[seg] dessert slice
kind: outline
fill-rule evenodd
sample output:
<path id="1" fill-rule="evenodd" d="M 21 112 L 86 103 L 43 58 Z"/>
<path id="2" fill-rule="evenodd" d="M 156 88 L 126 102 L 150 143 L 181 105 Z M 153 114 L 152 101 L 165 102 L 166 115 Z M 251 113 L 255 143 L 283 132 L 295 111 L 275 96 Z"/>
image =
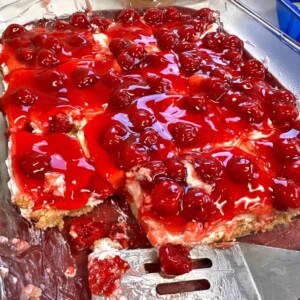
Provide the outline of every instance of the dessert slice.
<path id="1" fill-rule="evenodd" d="M 81 148 L 80 144 L 76 138 L 61 133 L 57 133 L 49 135 L 36 135 L 26 132 L 19 132 L 11 135 L 10 140 L 10 153 L 8 163 L 11 179 L 9 183 L 12 194 L 12 200 L 21 210 L 22 215 L 27 218 L 37 221 L 36 226 L 44 229 L 48 227 L 58 226 L 62 227 L 63 223 L 62 218 L 67 215 L 72 216 L 77 216 L 92 210 L 94 206 L 101 202 L 107 197 L 112 194 L 113 190 L 109 183 L 103 178 L 97 174 L 91 162 L 86 159 Z"/>

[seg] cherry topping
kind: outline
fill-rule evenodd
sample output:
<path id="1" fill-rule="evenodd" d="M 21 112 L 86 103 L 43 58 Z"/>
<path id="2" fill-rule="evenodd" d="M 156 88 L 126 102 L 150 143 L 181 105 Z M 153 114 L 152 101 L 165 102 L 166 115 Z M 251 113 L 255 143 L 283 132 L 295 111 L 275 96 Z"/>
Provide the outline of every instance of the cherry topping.
<path id="1" fill-rule="evenodd" d="M 38 96 L 33 93 L 30 89 L 26 88 L 19 88 L 12 96 L 20 103 L 26 106 L 32 105 L 38 98 Z"/>
<path id="2" fill-rule="evenodd" d="M 160 9 L 152 8 L 150 8 L 145 12 L 144 17 L 145 22 L 150 25 L 155 26 L 159 25 L 163 23 L 164 14 L 163 13 Z"/>
<path id="3" fill-rule="evenodd" d="M 128 142 L 124 144 L 119 153 L 119 159 L 120 167 L 126 170 L 130 170 L 132 167 L 136 166 L 141 165 L 146 162 L 150 159 L 145 146 L 144 147 L 141 143 L 135 142 Z"/>
<path id="4" fill-rule="evenodd" d="M 89 267 L 89 286 L 91 290 L 92 294 L 104 296 L 109 297 L 118 289 L 120 284 L 120 280 L 122 276 L 130 267 L 128 263 L 120 258 L 118 255 L 113 258 L 109 257 L 102 260 L 94 259 Z"/>
<path id="5" fill-rule="evenodd" d="M 17 50 L 17 56 L 20 61 L 27 63 L 34 62 L 34 61 L 36 57 L 36 50 L 33 48 L 29 48 L 31 47 L 25 48 L 25 47 Z"/>
<path id="6" fill-rule="evenodd" d="M 118 56 L 120 52 L 126 48 L 131 44 L 129 40 L 122 38 L 116 38 L 112 39 L 109 45 L 109 48 L 112 53 L 116 56 Z"/>
<path id="7" fill-rule="evenodd" d="M 164 21 L 167 22 L 172 22 L 179 21 L 181 17 L 181 14 L 179 10 L 174 7 L 167 7 L 165 11 L 164 12 Z"/>
<path id="8" fill-rule="evenodd" d="M 185 25 L 180 28 L 178 33 L 179 35 L 180 40 L 185 41 L 193 42 L 195 38 L 196 34 L 196 31 L 193 26 L 189 25 Z"/>
<path id="9" fill-rule="evenodd" d="M 198 71 L 200 69 L 201 65 L 201 58 L 195 54 L 191 53 L 184 53 L 180 55 L 180 63 L 182 68 L 188 73 L 194 73 Z"/>
<path id="10" fill-rule="evenodd" d="M 113 69 L 111 69 L 101 77 L 104 84 L 110 87 L 114 86 L 122 82 L 121 75 Z"/>
<path id="11" fill-rule="evenodd" d="M 194 145 L 194 144 L 197 139 L 198 133 L 198 129 L 199 128 L 194 125 L 189 123 L 178 122 L 170 125 L 170 130 L 172 135 L 175 142 L 178 146 L 186 147 Z"/>
<path id="12" fill-rule="evenodd" d="M 103 200 L 107 198 L 113 194 L 114 192 L 114 190 L 110 183 L 108 181 L 97 174 L 95 174 L 92 178 L 90 185 L 90 189 L 94 192 L 94 197 L 97 199 Z"/>
<path id="13" fill-rule="evenodd" d="M 29 37 L 25 36 L 19 36 L 14 38 L 9 41 L 10 45 L 16 48 L 27 47 L 31 45 L 32 43 Z"/>
<path id="14" fill-rule="evenodd" d="M 223 80 L 219 78 L 213 77 L 209 77 L 211 78 L 206 78 L 203 82 L 202 88 L 212 100 L 217 101 L 219 101 L 222 96 L 227 92 L 228 88 Z"/>
<path id="15" fill-rule="evenodd" d="M 211 32 L 205 35 L 203 39 L 203 44 L 206 48 L 217 51 L 221 49 L 222 47 L 223 41 L 225 37 L 225 33 Z"/>
<path id="16" fill-rule="evenodd" d="M 74 35 L 72 35 L 68 40 L 69 45 L 70 45 L 74 47 L 78 47 L 85 46 L 87 45 L 87 41 L 82 35 L 78 34 Z"/>
<path id="17" fill-rule="evenodd" d="M 260 61 L 254 59 L 250 59 L 244 63 L 244 65 L 242 68 L 242 72 L 244 77 L 247 78 L 253 78 L 257 79 L 262 80 L 265 78 L 265 69 L 263 65 Z"/>
<path id="18" fill-rule="evenodd" d="M 73 248 L 77 251 L 83 251 L 88 249 L 92 247 L 94 242 L 99 239 L 105 237 L 107 233 L 106 227 L 104 222 L 96 222 L 89 218 L 85 217 L 80 218 L 72 219 L 72 223 L 70 228 L 71 242 Z"/>
<path id="19" fill-rule="evenodd" d="M 273 122 L 278 123 L 288 122 L 295 119 L 299 116 L 299 112 L 296 106 L 282 103 L 277 103 L 275 104 L 270 104 L 269 106 L 269 110 L 270 118 Z"/>
<path id="20" fill-rule="evenodd" d="M 192 111 L 207 111 L 208 107 L 207 108 L 207 104 L 209 100 L 206 94 L 204 93 L 199 93 L 196 95 L 192 95 L 183 97 L 181 100 L 182 101 L 185 108 Z"/>
<path id="21" fill-rule="evenodd" d="M 117 87 L 119 88 L 114 89 L 111 94 L 110 97 L 110 104 L 116 107 L 120 107 L 118 108 L 124 107 L 132 103 L 133 99 L 133 97 L 128 90 L 121 87 Z"/>
<path id="22" fill-rule="evenodd" d="M 187 171 L 184 165 L 184 164 L 180 158 L 173 157 L 165 161 L 166 168 L 168 176 L 177 181 L 185 181 L 187 175 Z"/>
<path id="23" fill-rule="evenodd" d="M 178 40 L 178 38 L 176 34 L 172 32 L 166 32 L 161 35 L 157 37 L 157 41 L 158 45 L 161 50 L 168 50 L 173 49 L 176 44 L 177 44 Z"/>
<path id="24" fill-rule="evenodd" d="M 41 34 L 36 34 L 32 36 L 31 39 L 32 43 L 37 47 L 41 47 L 45 38 L 48 37 L 44 34 L 45 35 Z"/>
<path id="25" fill-rule="evenodd" d="M 128 47 L 126 50 L 131 56 L 140 60 L 144 59 L 147 54 L 147 52 L 143 46 L 138 44 L 133 44 L 129 46 Z"/>
<path id="26" fill-rule="evenodd" d="M 160 161 L 151 161 L 146 163 L 141 167 L 145 168 L 150 171 L 150 175 L 152 179 L 153 180 L 158 177 L 159 177 L 166 174 L 165 173 L 166 169 L 164 163 Z"/>
<path id="27" fill-rule="evenodd" d="M 130 122 L 131 121 L 135 131 L 140 132 L 142 132 L 143 131 L 145 127 L 149 127 L 154 123 L 155 119 L 154 115 L 152 113 L 145 109 L 139 109 L 138 111 L 133 114 L 130 118 Z"/>
<path id="28" fill-rule="evenodd" d="M 190 272 L 192 269 L 192 261 L 189 254 L 189 250 L 186 246 L 180 245 L 167 244 L 160 247 L 159 252 L 159 256 L 162 274 L 166 276 L 174 275 L 175 276 L 184 274 Z"/>
<path id="29" fill-rule="evenodd" d="M 194 166 L 197 173 L 199 175 L 203 181 L 209 184 L 212 184 L 221 179 L 223 172 L 223 167 L 219 161 L 212 157 L 200 157 L 195 160 L 195 162 Z"/>
<path id="30" fill-rule="evenodd" d="M 118 62 L 123 70 L 125 71 L 129 71 L 133 69 L 135 66 L 137 62 L 134 57 L 130 55 L 127 51 L 123 51 L 118 57 Z"/>
<path id="31" fill-rule="evenodd" d="M 242 117 L 246 119 L 250 122 L 259 123 L 263 121 L 265 117 L 265 112 L 261 102 L 257 100 L 256 101 L 251 99 L 249 100 L 251 101 L 245 101 L 240 103 L 237 108 L 239 113 Z"/>
<path id="32" fill-rule="evenodd" d="M 149 76 L 147 79 L 147 83 L 150 87 L 153 93 L 165 93 L 169 92 L 172 88 L 172 84 L 171 81 L 165 78 L 163 78 L 159 76 Z"/>
<path id="33" fill-rule="evenodd" d="M 214 15 L 213 17 L 214 12 L 211 9 L 207 8 L 203 8 L 197 11 L 195 16 L 200 19 L 205 21 L 209 24 L 213 23 L 215 20 Z"/>
<path id="34" fill-rule="evenodd" d="M 152 206 L 154 210 L 163 215 L 176 215 L 180 210 L 181 202 L 183 194 L 183 187 L 174 181 L 164 179 L 157 182 L 151 193 Z"/>
<path id="35" fill-rule="evenodd" d="M 176 45 L 174 49 L 175 52 L 180 53 L 181 53 L 194 50 L 196 47 L 196 45 L 190 42 L 186 41 L 179 41 Z"/>
<path id="36" fill-rule="evenodd" d="M 298 159 L 300 156 L 300 141 L 298 138 L 294 137 L 295 138 L 278 139 L 274 144 L 274 149 L 278 156 L 283 159 L 289 160 Z"/>
<path id="37" fill-rule="evenodd" d="M 183 201 L 183 212 L 185 216 L 189 219 L 193 219 L 198 222 L 205 223 L 217 212 L 217 208 L 214 203 L 211 197 L 204 191 L 201 188 L 196 187 L 192 188 L 189 188 L 184 196 Z"/>
<path id="38" fill-rule="evenodd" d="M 234 35 L 227 35 L 222 42 L 222 48 L 225 49 L 229 49 L 239 52 L 243 51 L 244 45 L 243 41 L 236 36 Z"/>
<path id="39" fill-rule="evenodd" d="M 43 40 L 43 47 L 47 49 L 51 49 L 55 51 L 57 53 L 61 52 L 62 48 L 62 46 L 61 42 L 57 39 L 53 37 L 48 37 Z"/>
<path id="40" fill-rule="evenodd" d="M 88 29 L 90 27 L 90 23 L 88 19 L 84 13 L 80 13 L 78 12 L 73 14 L 70 19 L 70 24 L 75 27 L 81 29 Z"/>
<path id="41" fill-rule="evenodd" d="M 287 164 L 283 165 L 281 172 L 282 176 L 284 176 L 284 177 L 292 180 L 299 185 L 300 185 L 300 160 L 297 161 L 293 161 Z"/>
<path id="42" fill-rule="evenodd" d="M 254 171 L 254 166 L 252 162 L 248 159 L 246 157 L 240 156 L 233 156 L 227 163 L 227 171 L 231 178 L 233 180 L 238 183 L 246 183 L 253 179 L 256 175 Z"/>
<path id="43" fill-rule="evenodd" d="M 126 127 L 121 123 L 120 122 L 116 122 L 116 123 L 109 127 L 104 133 L 102 137 L 103 143 L 104 146 L 108 149 L 116 149 L 120 147 L 120 146 L 125 140 L 128 136 L 128 132 Z"/>
<path id="44" fill-rule="evenodd" d="M 56 20 L 53 26 L 54 29 L 58 31 L 61 31 L 66 30 L 70 28 L 70 24 L 66 21 L 62 20 Z"/>
<path id="45" fill-rule="evenodd" d="M 66 75 L 57 71 L 52 70 L 48 70 L 40 74 L 39 76 L 38 76 L 41 82 L 43 88 L 48 89 L 46 90 L 58 91 L 62 88 L 64 87 L 65 83 L 67 78 Z"/>
<path id="46" fill-rule="evenodd" d="M 266 95 L 266 97 L 267 101 L 273 104 L 280 103 L 292 105 L 295 105 L 296 101 L 296 99 L 294 95 L 289 91 L 284 89 L 280 89 L 282 90 L 275 90 L 269 91 Z"/>
<path id="47" fill-rule="evenodd" d="M 140 18 L 140 16 L 137 12 L 137 11 L 131 8 L 129 8 L 121 11 L 117 17 L 117 21 L 120 23 L 130 24 L 134 24 L 137 23 Z"/>
<path id="48" fill-rule="evenodd" d="M 30 178 L 35 179 L 43 179 L 46 172 L 50 171 L 51 168 L 50 163 L 50 158 L 43 154 L 35 152 L 26 152 L 21 158 L 19 164 L 21 170 L 23 174 Z"/>
<path id="49" fill-rule="evenodd" d="M 229 50 L 225 52 L 224 57 L 225 60 L 229 61 L 229 64 L 236 67 L 237 66 L 239 66 L 242 62 L 243 61 L 241 53 L 237 51 L 233 50 Z"/>
<path id="50" fill-rule="evenodd" d="M 70 132 L 73 128 L 73 124 L 70 119 L 70 118 L 67 114 L 63 113 L 57 113 L 57 114 L 50 118 L 50 132 L 57 132 L 66 133 Z"/>
<path id="51" fill-rule="evenodd" d="M 56 51 L 54 51 L 50 49 L 41 49 L 37 54 L 37 60 L 39 64 L 39 65 L 48 67 L 58 63 L 58 58 L 55 52 Z"/>
<path id="52" fill-rule="evenodd" d="M 5 38 L 12 38 L 16 37 L 21 34 L 25 33 L 27 31 L 24 26 L 17 24 L 10 24 L 5 30 L 2 35 L 4 39 Z"/>
<path id="53" fill-rule="evenodd" d="M 159 138 L 158 134 L 155 130 L 151 128 L 146 128 L 141 134 L 140 139 L 141 143 L 145 145 L 146 146 L 150 147 L 157 144 L 158 142 L 158 138 Z"/>
<path id="54" fill-rule="evenodd" d="M 73 77 L 73 79 L 77 87 L 82 89 L 83 88 L 87 88 L 92 86 L 98 82 L 99 78 L 99 76 L 92 70 L 88 68 L 84 67 L 79 67 L 72 73 Z"/>
<path id="55" fill-rule="evenodd" d="M 291 180 L 287 180 L 283 178 L 276 178 L 274 181 L 273 191 L 272 196 L 273 203 L 276 209 L 285 211 L 286 210 L 291 209 L 295 209 L 300 207 L 300 188 L 296 183 Z"/>
<path id="56" fill-rule="evenodd" d="M 91 24 L 96 25 L 98 29 L 98 30 L 96 31 L 101 33 L 106 31 L 111 23 L 109 20 L 101 16 L 93 16 L 91 19 Z"/>

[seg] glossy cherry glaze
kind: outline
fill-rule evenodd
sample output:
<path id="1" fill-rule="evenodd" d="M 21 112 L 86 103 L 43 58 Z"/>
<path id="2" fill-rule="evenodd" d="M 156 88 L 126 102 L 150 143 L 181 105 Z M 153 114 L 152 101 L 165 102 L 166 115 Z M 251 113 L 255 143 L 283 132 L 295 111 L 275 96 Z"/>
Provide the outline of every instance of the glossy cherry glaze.
<path id="1" fill-rule="evenodd" d="M 11 24 L 2 35 L 3 49 L 0 61 L 6 65 L 5 79 L 9 86 L 2 99 L 2 107 L 9 120 L 9 131 L 12 135 L 12 156 L 14 176 L 19 189 L 33 198 L 35 208 L 51 207 L 61 209 L 76 209 L 85 205 L 94 193 L 103 199 L 114 192 L 124 194 L 126 172 L 142 167 L 148 170 L 152 180 L 139 180 L 144 193 L 150 195 L 151 202 L 140 202 L 139 215 L 142 225 L 152 218 L 169 231 L 175 233 L 193 229 L 196 221 L 203 233 L 224 221 L 228 221 L 241 214 L 253 214 L 259 216 L 269 216 L 276 210 L 299 208 L 299 172 L 300 168 L 299 113 L 294 96 L 279 85 L 260 62 L 252 58 L 245 52 L 243 43 L 238 37 L 214 29 L 215 16 L 211 10 L 203 9 L 192 15 L 185 15 L 173 7 L 164 10 L 150 9 L 142 15 L 131 9 L 121 12 L 112 22 L 97 14 L 87 17 L 81 13 L 75 14 L 68 20 L 42 21 L 29 28 Z M 64 176 L 66 184 L 64 198 L 59 190 L 48 187 L 47 181 L 62 178 L 54 176 Z M 65 134 L 78 134 L 80 141 Z M 91 278 L 91 286 L 98 285 Z M 80 243 L 79 247 L 89 247 Z"/>

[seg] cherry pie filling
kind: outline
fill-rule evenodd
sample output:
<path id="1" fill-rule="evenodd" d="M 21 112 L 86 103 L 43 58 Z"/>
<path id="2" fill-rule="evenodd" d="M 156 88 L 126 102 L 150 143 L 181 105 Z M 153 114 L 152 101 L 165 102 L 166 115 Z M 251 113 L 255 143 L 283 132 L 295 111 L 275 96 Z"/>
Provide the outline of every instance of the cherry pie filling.
<path id="1" fill-rule="evenodd" d="M 1 100 L 2 108 L 8 119 L 8 131 L 11 141 L 10 157 L 14 182 L 18 190 L 14 200 L 22 209 L 74 211 L 87 206 L 93 207 L 114 193 L 124 195 L 134 208 L 153 245 L 208 242 L 226 238 L 226 230 L 230 231 L 229 238 L 233 238 L 234 227 L 247 218 L 255 216 L 267 224 L 278 214 L 297 213 L 300 207 L 300 138 L 299 113 L 294 95 L 282 87 L 269 73 L 261 62 L 252 58 L 246 53 L 243 42 L 237 37 L 220 30 L 212 10 L 204 9 L 188 14 L 171 7 L 163 10 L 150 8 L 142 14 L 132 9 L 122 10 L 113 21 L 96 13 L 89 17 L 82 13 L 76 13 L 66 20 L 40 21 L 28 27 L 15 24 L 9 25 L 2 35 L 2 51 L 0 59 L 7 88 Z M 112 272 L 117 281 L 128 266 L 116 257 L 112 260 L 99 261 L 91 267 L 90 285 L 93 293 L 111 294 L 115 287 L 113 282 L 104 282 Z M 75 248 L 79 251 L 89 248 L 97 238 L 119 236 L 119 229 L 109 235 L 101 220 L 95 222 L 85 219 L 72 227 Z M 181 274 L 180 262 L 190 271 L 190 263 L 184 249 L 170 245 L 160 249 L 164 273 Z M 219 237 L 213 235 L 221 227 L 225 234 Z M 170 252 L 176 258 L 174 264 L 167 260 Z M 25 203 L 17 199 L 17 195 L 27 195 Z M 126 247 L 126 239 L 120 238 L 121 244 Z M 96 277 L 98 271 L 106 276 Z M 122 237 L 127 235 L 121 230 Z"/>

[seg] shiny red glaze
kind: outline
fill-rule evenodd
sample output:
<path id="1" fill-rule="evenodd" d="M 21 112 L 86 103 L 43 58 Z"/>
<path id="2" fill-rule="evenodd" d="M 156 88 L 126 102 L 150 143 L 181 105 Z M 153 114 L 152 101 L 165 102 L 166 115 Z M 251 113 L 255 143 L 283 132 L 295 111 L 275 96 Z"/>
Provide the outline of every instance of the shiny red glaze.
<path id="1" fill-rule="evenodd" d="M 162 275 L 167 276 L 175 276 L 184 274 L 190 272 L 192 269 L 192 262 L 191 258 L 189 254 L 189 250 L 187 247 L 180 245 L 167 244 L 159 248 L 159 258 L 161 267 L 161 271 Z"/>
<path id="2" fill-rule="evenodd" d="M 101 16 L 98 16 L 96 15 L 92 17 L 90 21 L 91 23 L 92 24 L 97 26 L 97 31 L 101 33 L 106 31 L 111 23 L 111 21 Z"/>
<path id="3" fill-rule="evenodd" d="M 140 17 L 136 10 L 135 10 L 131 8 L 127 8 L 129 9 L 125 9 L 120 12 L 117 17 L 117 21 L 121 23 L 129 24 L 133 24 L 137 23 Z"/>
<path id="4" fill-rule="evenodd" d="M 98 82 L 99 78 L 99 77 L 94 71 L 87 68 L 81 67 L 74 71 L 73 70 L 72 76 L 73 74 L 73 79 L 77 87 L 82 89 L 84 88 L 88 88 L 92 86 Z"/>
<path id="5" fill-rule="evenodd" d="M 71 243 L 73 247 L 77 251 L 83 251 L 88 249 L 92 247 L 94 242 L 99 239 L 107 236 L 108 234 L 105 223 L 103 222 L 98 222 L 86 217 L 82 217 L 72 220 L 71 227 L 70 226 Z"/>
<path id="6" fill-rule="evenodd" d="M 254 59 L 250 59 L 244 63 L 244 65 L 242 68 L 242 72 L 244 77 L 247 78 L 264 79 L 265 77 L 265 69 L 263 65 L 260 61 Z"/>
<path id="7" fill-rule="evenodd" d="M 137 112 L 133 113 L 131 117 L 130 118 L 131 123 L 132 121 L 133 129 L 138 132 L 142 132 L 146 127 L 150 127 L 155 121 L 155 119 L 152 113 L 147 110 L 143 109 L 139 109 Z"/>
<path id="8" fill-rule="evenodd" d="M 37 54 L 37 60 L 39 64 L 39 65 L 47 67 L 49 67 L 58 63 L 58 58 L 55 52 L 56 51 L 54 51 L 50 49 L 41 49 Z"/>
<path id="9" fill-rule="evenodd" d="M 178 41 L 178 39 L 177 35 L 173 32 L 166 32 L 157 37 L 157 43 L 160 49 L 163 50 L 169 50 L 174 48 Z"/>
<path id="10" fill-rule="evenodd" d="M 183 163 L 180 158 L 173 157 L 165 161 L 166 169 L 166 171 L 169 177 L 175 180 L 179 181 L 183 181 L 185 180 L 187 175 L 187 171 Z"/>
<path id="11" fill-rule="evenodd" d="M 173 7 L 167 7 L 164 12 L 164 21 L 167 22 L 174 22 L 179 21 L 181 17 L 181 13 L 177 8 Z"/>
<path id="12" fill-rule="evenodd" d="M 244 44 L 242 40 L 240 40 L 237 36 L 233 35 L 227 35 L 222 42 L 222 48 L 224 49 L 228 49 L 240 52 L 242 52 L 243 48 L 244 48 Z"/>
<path id="13" fill-rule="evenodd" d="M 206 48 L 217 51 L 221 50 L 223 43 L 224 38 L 225 40 L 225 34 L 223 33 L 210 32 L 205 35 L 203 39 L 203 44 Z"/>
<path id="14" fill-rule="evenodd" d="M 50 128 L 50 132 L 57 132 L 66 133 L 70 132 L 73 128 L 74 126 L 70 119 L 70 118 L 67 114 L 63 113 L 57 113 L 56 115 L 52 116 L 50 122 L 49 121 Z"/>
<path id="15" fill-rule="evenodd" d="M 86 14 L 77 12 L 73 14 L 70 19 L 70 24 L 73 26 L 77 28 L 84 29 L 88 29 L 90 27 L 90 23 L 86 15 Z"/>
<path id="16" fill-rule="evenodd" d="M 149 8 L 145 13 L 144 18 L 147 24 L 152 25 L 150 26 L 155 26 L 159 25 L 163 22 L 164 16 L 163 12 L 159 9 L 153 8 Z"/>
<path id="17" fill-rule="evenodd" d="M 20 88 L 12 95 L 13 97 L 13 98 L 21 104 L 27 106 L 32 105 L 38 98 L 38 96 L 33 93 L 30 89 L 24 88 Z"/>
<path id="18" fill-rule="evenodd" d="M 5 30 L 3 33 L 3 37 L 6 38 L 13 38 L 18 36 L 26 32 L 26 28 L 21 25 L 17 24 L 10 24 Z"/>
<path id="19" fill-rule="evenodd" d="M 195 159 L 194 167 L 197 173 L 203 181 L 207 183 L 212 184 L 221 179 L 224 171 L 223 167 L 219 161 L 212 157 L 200 157 Z"/>

